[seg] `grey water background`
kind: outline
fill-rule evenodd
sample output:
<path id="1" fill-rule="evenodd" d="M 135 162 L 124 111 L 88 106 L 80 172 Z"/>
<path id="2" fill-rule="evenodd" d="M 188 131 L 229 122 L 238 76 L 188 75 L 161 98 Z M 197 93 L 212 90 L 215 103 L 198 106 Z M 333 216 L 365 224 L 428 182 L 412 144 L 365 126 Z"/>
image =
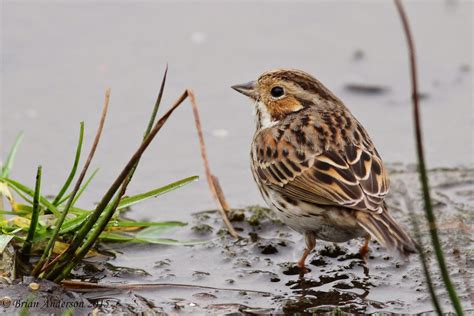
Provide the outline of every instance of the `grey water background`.
<path id="1" fill-rule="evenodd" d="M 55 194 L 71 168 L 80 122 L 86 123 L 84 157 L 88 151 L 97 125 L 106 86 L 112 89 L 110 109 L 105 128 L 92 168 L 100 166 L 100 171 L 83 198 L 82 206 L 92 206 L 110 184 L 139 144 L 158 90 L 165 64 L 169 63 L 169 74 L 161 113 L 187 88 L 192 88 L 197 95 L 212 170 L 218 176 L 231 207 L 263 203 L 251 177 L 248 154 L 254 127 L 251 103 L 230 89 L 231 85 L 255 79 L 264 71 L 279 67 L 299 68 L 313 74 L 339 96 L 369 131 L 386 163 L 415 163 L 411 110 L 407 49 L 398 15 L 391 1 L 242 2 L 238 1 L 157 2 L 109 1 L 1 1 L 1 96 L 0 139 L 1 154 L 4 158 L 17 133 L 24 131 L 25 137 L 17 155 L 12 177 L 32 185 L 37 164 L 43 164 L 43 193 Z M 420 89 L 423 94 L 422 107 L 426 155 L 429 167 L 449 167 L 472 164 L 474 155 L 473 132 L 474 127 L 472 73 L 473 39 L 473 3 L 469 1 L 406 1 L 406 7 L 415 38 L 418 57 Z M 178 191 L 142 204 L 134 210 L 132 217 L 143 219 L 186 219 L 191 212 L 215 207 L 206 183 L 190 105 L 185 103 L 168 122 L 144 156 L 128 194 L 139 193 L 191 175 L 201 175 L 201 180 Z M 383 86 L 389 89 L 384 93 L 375 95 L 350 92 L 346 87 L 351 84 Z"/>

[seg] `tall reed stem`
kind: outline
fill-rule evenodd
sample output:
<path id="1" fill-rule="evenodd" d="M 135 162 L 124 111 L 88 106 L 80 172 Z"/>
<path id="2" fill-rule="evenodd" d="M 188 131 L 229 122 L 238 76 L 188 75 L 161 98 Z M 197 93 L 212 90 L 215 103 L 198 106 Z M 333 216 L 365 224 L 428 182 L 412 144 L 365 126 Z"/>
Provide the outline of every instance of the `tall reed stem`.
<path id="1" fill-rule="evenodd" d="M 413 112 L 415 133 L 417 155 L 418 159 L 420 180 L 422 188 L 425 210 L 425 215 L 428 222 L 431 239 L 435 252 L 437 260 L 444 284 L 448 293 L 452 304 L 458 316 L 464 315 L 463 310 L 455 289 L 451 281 L 438 234 L 436 221 L 431 202 L 429 183 L 426 170 L 423 146 L 421 122 L 419 107 L 419 100 L 417 84 L 417 80 L 416 59 L 414 43 L 409 25 L 408 19 L 404 10 L 401 0 L 394 0 L 402 22 L 406 38 L 409 51 L 410 69 L 412 89 Z"/>

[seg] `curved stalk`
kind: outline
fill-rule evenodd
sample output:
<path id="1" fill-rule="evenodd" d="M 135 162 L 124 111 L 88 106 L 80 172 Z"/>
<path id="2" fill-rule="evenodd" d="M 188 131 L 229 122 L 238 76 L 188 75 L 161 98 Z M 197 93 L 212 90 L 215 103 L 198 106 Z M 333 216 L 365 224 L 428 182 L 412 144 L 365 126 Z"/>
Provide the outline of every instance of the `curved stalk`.
<path id="1" fill-rule="evenodd" d="M 410 68 L 412 88 L 413 111 L 416 145 L 418 159 L 420 180 L 422 188 L 425 210 L 425 215 L 428 222 L 431 241 L 434 248 L 438 264 L 444 284 L 457 315 L 462 316 L 464 313 L 455 289 L 451 281 L 438 234 L 436 221 L 431 202 L 429 183 L 425 163 L 421 126 L 421 122 L 419 108 L 419 101 L 417 85 L 417 77 L 415 49 L 413 40 L 407 17 L 404 10 L 401 0 L 394 0 L 401 19 L 406 37 L 409 51 Z"/>

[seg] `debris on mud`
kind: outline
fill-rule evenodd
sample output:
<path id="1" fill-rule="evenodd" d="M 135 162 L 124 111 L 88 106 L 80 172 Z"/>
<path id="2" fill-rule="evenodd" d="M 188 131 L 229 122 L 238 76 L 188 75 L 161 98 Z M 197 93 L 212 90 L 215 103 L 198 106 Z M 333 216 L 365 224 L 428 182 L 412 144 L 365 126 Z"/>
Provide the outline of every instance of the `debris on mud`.
<path id="1" fill-rule="evenodd" d="M 94 275 L 93 279 L 100 284 L 155 284 L 155 287 L 128 290 L 112 289 L 75 294 L 71 298 L 88 302 L 97 310 L 103 312 L 138 312 L 247 314 L 270 313 L 371 313 L 375 312 L 402 313 L 420 313 L 433 311 L 417 256 L 411 256 L 408 262 L 386 251 L 375 242 L 371 241 L 368 264 L 359 257 L 358 249 L 362 241 L 355 240 L 337 245 L 320 241 L 307 261 L 308 272 L 301 278 L 301 272 L 295 263 L 304 249 L 304 239 L 276 219 L 269 209 L 258 207 L 234 211 L 233 224 L 243 238 L 236 240 L 226 234 L 218 211 L 207 211 L 193 214 L 185 238 L 208 237 L 209 243 L 183 247 L 111 244 L 113 251 L 126 253 L 104 263 L 84 263 L 76 273 L 78 279 L 82 273 Z M 474 245 L 472 237 L 474 177 L 474 169 L 460 168 L 456 169 L 438 169 L 430 171 L 430 178 L 440 232 L 449 268 L 466 312 L 473 311 L 472 283 Z M 420 223 L 424 223 L 423 204 L 419 192 L 417 170 L 401 165 L 390 165 L 392 190 L 386 201 L 394 217 L 410 230 L 409 210 L 413 210 Z M 446 311 L 452 310 L 438 275 L 437 265 L 433 258 L 426 225 L 420 225 L 424 228 L 422 241 L 430 260 L 429 264 L 435 276 L 434 280 Z M 26 285 L 0 285 L 2 297 L 9 296 L 12 300 L 17 292 L 26 298 L 31 289 Z M 12 307 L 0 307 L 0 313 L 18 311 Z M 35 293 L 44 293 L 46 286 L 41 285 Z M 211 227 L 203 232 L 193 227 Z"/>
<path id="2" fill-rule="evenodd" d="M 358 82 L 349 82 L 344 85 L 345 89 L 350 92 L 355 93 L 369 95 L 379 95 L 384 94 L 390 91 L 389 87 L 379 85 L 379 84 L 364 83 Z"/>

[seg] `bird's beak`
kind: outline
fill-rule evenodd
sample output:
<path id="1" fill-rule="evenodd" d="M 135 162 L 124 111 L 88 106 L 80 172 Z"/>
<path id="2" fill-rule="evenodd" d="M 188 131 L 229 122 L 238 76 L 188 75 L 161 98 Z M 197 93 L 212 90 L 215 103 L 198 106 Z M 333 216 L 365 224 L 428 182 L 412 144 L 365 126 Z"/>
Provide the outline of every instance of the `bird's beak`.
<path id="1" fill-rule="evenodd" d="M 255 81 L 252 81 L 242 84 L 233 85 L 231 88 L 232 88 L 238 92 L 239 92 L 255 100 L 259 97 L 258 96 L 256 89 L 256 83 Z"/>

